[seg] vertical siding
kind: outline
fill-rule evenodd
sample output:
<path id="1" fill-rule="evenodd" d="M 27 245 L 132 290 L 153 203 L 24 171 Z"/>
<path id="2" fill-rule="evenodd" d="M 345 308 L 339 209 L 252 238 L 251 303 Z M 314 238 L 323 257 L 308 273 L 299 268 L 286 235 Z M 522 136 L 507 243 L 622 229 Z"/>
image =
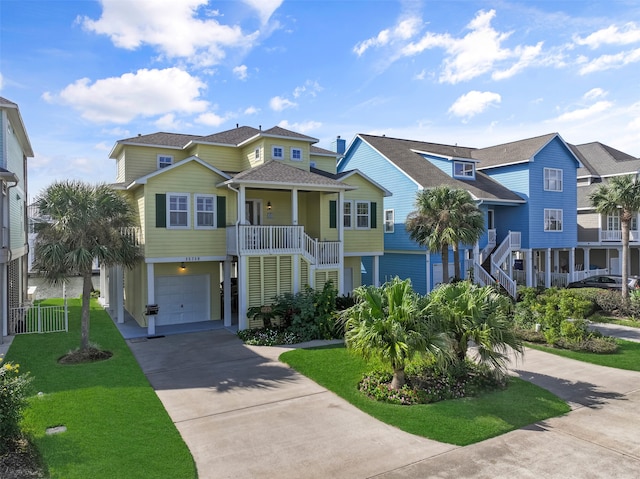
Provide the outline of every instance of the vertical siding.
<path id="1" fill-rule="evenodd" d="M 293 283 L 292 264 L 293 258 L 290 256 L 283 255 L 281 256 L 274 256 L 248 257 L 248 263 L 246 283 L 248 290 L 248 308 L 253 307 L 272 304 L 275 297 L 287 293 L 293 293 Z M 263 327 L 262 319 L 253 320 L 249 319 L 249 328 Z"/>

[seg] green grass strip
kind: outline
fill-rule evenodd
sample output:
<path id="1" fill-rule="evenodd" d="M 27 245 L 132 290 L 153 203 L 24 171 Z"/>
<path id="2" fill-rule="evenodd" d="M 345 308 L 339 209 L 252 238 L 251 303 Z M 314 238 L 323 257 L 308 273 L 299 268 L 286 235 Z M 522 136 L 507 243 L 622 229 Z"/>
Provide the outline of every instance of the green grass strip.
<path id="1" fill-rule="evenodd" d="M 560 356 L 585 362 L 598 365 L 634 371 L 640 371 L 640 343 L 622 340 L 616 340 L 619 348 L 617 352 L 612 354 L 601 354 L 589 352 L 575 351 L 568 350 L 550 347 L 532 343 L 527 343 L 527 347 L 554 354 Z"/>
<path id="2" fill-rule="evenodd" d="M 29 371 L 34 378 L 34 392 L 44 394 L 32 397 L 23 422 L 24 431 L 31 436 L 47 467 L 51 478 L 77 479 L 154 478 L 197 478 L 194 461 L 187 447 L 125 342 L 107 313 L 96 303 L 92 301 L 90 339 L 102 349 L 113 351 L 113 357 L 105 361 L 73 365 L 59 365 L 57 359 L 80 345 L 80 300 L 69 300 L 69 332 L 15 336 L 5 359 L 20 364 L 21 371 Z M 46 428 L 60 425 L 68 427 L 66 432 L 54 435 L 45 435 Z M 61 304 L 61 300 L 47 300 L 43 305 Z"/>
<path id="3" fill-rule="evenodd" d="M 292 350 L 281 355 L 279 359 L 375 418 L 407 432 L 442 442 L 463 446 L 481 441 L 542 420 L 567 413 L 570 409 L 566 403 L 547 391 L 532 384 L 512 377 L 506 390 L 487 393 L 479 397 L 446 401 L 425 405 L 402 406 L 375 401 L 359 392 L 357 386 L 363 375 L 373 368 L 363 360 L 351 354 L 342 346 L 330 346 L 322 348 Z"/>

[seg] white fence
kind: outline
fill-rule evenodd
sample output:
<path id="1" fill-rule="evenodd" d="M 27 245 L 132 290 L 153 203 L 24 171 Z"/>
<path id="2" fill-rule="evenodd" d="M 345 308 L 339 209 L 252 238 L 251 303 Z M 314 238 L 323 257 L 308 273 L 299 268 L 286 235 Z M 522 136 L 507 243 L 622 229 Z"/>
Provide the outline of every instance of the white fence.
<path id="1" fill-rule="evenodd" d="M 43 333 L 68 331 L 68 313 L 67 302 L 65 298 L 63 305 L 45 306 L 28 304 L 15 308 L 10 308 L 9 313 L 9 334 L 22 334 Z"/>

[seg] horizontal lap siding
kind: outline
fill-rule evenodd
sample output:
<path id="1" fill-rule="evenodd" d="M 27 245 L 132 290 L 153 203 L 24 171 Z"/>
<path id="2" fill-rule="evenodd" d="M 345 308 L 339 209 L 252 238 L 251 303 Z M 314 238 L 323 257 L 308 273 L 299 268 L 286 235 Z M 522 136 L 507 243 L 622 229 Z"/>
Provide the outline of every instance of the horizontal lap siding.
<path id="1" fill-rule="evenodd" d="M 500 244 L 507 235 L 509 231 L 518 231 L 522 233 L 522 244 L 523 248 L 527 248 L 528 243 L 529 225 L 529 208 L 527 203 L 517 206 L 509 207 L 507 206 L 494 208 L 495 216 L 495 222 L 497 237 L 497 243 Z M 530 192 L 529 175 L 529 163 L 522 163 L 483 171 L 488 175 L 523 198 L 524 200 L 528 200 Z"/>
<path id="2" fill-rule="evenodd" d="M 599 242 L 599 231 L 600 225 L 599 218 L 599 214 L 595 213 L 580 213 L 577 215 L 578 227 L 578 242 Z"/>
<path id="3" fill-rule="evenodd" d="M 229 147 L 198 144 L 189 149 L 189 155 L 194 155 L 201 159 L 207 163 L 222 171 L 226 171 L 237 172 L 242 171 L 251 167 L 248 157 L 242 155 L 242 150 L 236 147 Z"/>
<path id="4" fill-rule="evenodd" d="M 7 198 L 9 205 L 9 218 L 10 232 L 9 245 L 12 250 L 24 247 L 27 242 L 25 227 L 25 215 L 26 201 L 24 169 L 24 153 L 18 139 L 15 135 L 14 131 L 21 127 L 18 125 L 13 125 L 12 129 L 5 128 L 6 140 L 6 150 L 7 158 L 4 158 L 4 162 L 3 166 L 9 171 L 17 175 L 18 179 L 18 184 L 8 190 Z M 17 259 L 14 255 L 12 259 Z"/>
<path id="5" fill-rule="evenodd" d="M 383 229 L 384 231 L 383 218 L 383 198 L 382 191 L 358 174 L 354 174 L 345 180 L 345 183 L 358 188 L 357 190 L 349 191 L 345 192 L 345 200 L 355 200 L 368 201 L 376 203 L 376 228 L 365 229 L 361 230 L 355 229 L 345 229 L 345 253 L 354 252 L 376 252 L 383 251 L 384 246 Z M 339 214 L 337 218 L 342 219 L 342 215 Z M 355 225 L 355 216 L 352 223 Z"/>
<path id="6" fill-rule="evenodd" d="M 145 188 L 145 229 L 146 235 L 145 256 L 150 257 L 209 256 L 220 256 L 226 254 L 226 228 L 222 226 L 212 230 L 202 230 L 194 229 L 195 219 L 195 211 L 194 194 L 213 194 L 226 197 L 226 221 L 229 225 L 235 223 L 235 195 L 230 193 L 228 189 L 218 189 L 214 185 L 221 181 L 221 177 L 202 166 L 196 163 L 190 163 L 150 179 Z M 182 193 L 190 193 L 190 229 L 170 229 L 163 227 L 156 227 L 156 194 L 166 194 L 167 192 Z"/>
<path id="7" fill-rule="evenodd" d="M 535 156 L 534 160 L 530 165 L 530 182 L 529 214 L 530 226 L 529 237 L 530 243 L 522 247 L 539 248 L 562 248 L 573 247 L 577 241 L 577 200 L 576 163 L 574 158 L 560 140 L 556 138 Z M 544 191 L 544 167 L 563 169 L 563 192 Z M 544 208 L 563 209 L 563 232 L 544 232 Z"/>
<path id="8" fill-rule="evenodd" d="M 406 216 L 415 209 L 415 202 L 418 185 L 410 179 L 369 145 L 358 139 L 349 151 L 349 155 L 341 166 L 341 170 L 359 169 L 370 178 L 394 194 L 389 197 L 385 197 L 383 201 L 383 207 L 378 206 L 379 213 L 383 215 L 385 209 L 394 209 L 395 218 L 394 233 L 383 234 L 384 250 L 420 250 L 419 246 L 409 238 L 404 225 Z M 378 223 L 378 228 L 385 227 L 382 221 Z"/>
<path id="9" fill-rule="evenodd" d="M 427 290 L 426 279 L 426 259 L 425 254 L 409 254 L 387 253 L 380 259 L 380 281 L 383 283 L 392 280 L 396 275 L 402 279 L 410 278 L 414 290 L 421 294 L 426 294 Z"/>
<path id="10" fill-rule="evenodd" d="M 334 174 L 336 173 L 336 167 L 337 165 L 335 157 L 331 157 L 319 156 L 311 154 L 310 157 L 310 162 L 315 162 L 315 168 L 324 171 Z"/>
<path id="11" fill-rule="evenodd" d="M 173 163 L 176 163 L 188 157 L 185 151 L 165 148 L 160 148 L 133 146 L 126 146 L 124 152 L 124 182 L 128 184 L 139 178 L 145 176 L 158 170 L 158 165 L 157 156 L 160 154 L 173 157 Z"/>

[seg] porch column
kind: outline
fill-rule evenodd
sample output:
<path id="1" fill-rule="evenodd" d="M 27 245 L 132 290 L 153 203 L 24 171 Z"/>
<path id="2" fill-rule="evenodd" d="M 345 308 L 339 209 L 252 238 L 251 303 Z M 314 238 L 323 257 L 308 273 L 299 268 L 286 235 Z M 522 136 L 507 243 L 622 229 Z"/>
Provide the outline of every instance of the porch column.
<path id="1" fill-rule="evenodd" d="M 112 318 L 115 316 L 117 309 L 118 296 L 117 283 L 118 283 L 117 276 L 116 267 L 112 265 L 109 269 L 109 305 L 108 309 Z"/>
<path id="2" fill-rule="evenodd" d="M 559 256 L 559 251 L 560 250 L 557 249 L 553 250 L 553 261 L 554 269 L 553 271 L 557 273 L 560 273 Z"/>
<path id="3" fill-rule="evenodd" d="M 298 225 L 298 190 L 295 186 L 292 190 L 292 225 Z"/>
<path id="4" fill-rule="evenodd" d="M 154 263 L 147 263 L 147 304 L 155 304 L 155 282 Z M 154 315 L 151 315 L 147 317 L 148 326 L 147 327 L 149 336 L 152 336 L 156 334 L 155 327 L 156 329 L 155 321 L 156 319 Z"/>
<path id="5" fill-rule="evenodd" d="M 223 263 L 223 306 L 224 312 L 223 323 L 225 327 L 230 327 L 232 322 L 232 304 L 231 300 L 232 296 L 231 273 L 231 260 L 228 256 L 227 258 Z"/>
<path id="6" fill-rule="evenodd" d="M 296 254 L 292 255 L 293 267 L 293 293 L 295 294 L 300 291 L 300 255 Z"/>
<path id="7" fill-rule="evenodd" d="M 102 302 L 102 306 L 106 309 L 109 309 L 109 305 L 110 295 L 109 296 L 110 288 L 110 276 L 109 278 L 110 269 L 103 265 L 101 265 L 100 270 L 101 271 L 100 284 L 101 289 L 100 292 L 100 297 Z"/>
<path id="8" fill-rule="evenodd" d="M 339 250 L 339 257 L 338 274 L 339 282 L 338 295 L 345 295 L 344 288 L 344 221 L 342 220 L 342 216 L 344 209 L 344 191 L 340 190 L 338 193 L 338 200 L 336 216 L 337 216 L 336 221 L 338 230 Z"/>
<path id="9" fill-rule="evenodd" d="M 624 265 L 622 262 L 622 249 L 620 246 L 618 249 L 617 247 L 618 256 L 619 272 L 616 274 L 622 274 L 623 268 L 627 269 L 628 272 L 628 265 Z"/>
<path id="10" fill-rule="evenodd" d="M 239 255 L 238 260 L 238 329 L 241 330 L 247 329 L 247 280 L 246 275 L 247 277 L 246 257 L 243 255 Z"/>
<path id="11" fill-rule="evenodd" d="M 430 253 L 427 249 L 425 256 L 426 260 L 425 268 L 426 266 L 426 288 L 425 293 L 426 293 L 430 292 L 432 288 L 431 285 L 431 276 Z"/>
<path id="12" fill-rule="evenodd" d="M 376 288 L 380 286 L 379 275 L 379 257 L 380 256 L 377 255 L 373 256 L 373 284 Z"/>
<path id="13" fill-rule="evenodd" d="M 479 244 L 477 241 L 474 245 L 473 250 L 473 258 L 474 262 L 480 264 L 480 256 L 479 258 L 480 251 Z"/>
<path id="14" fill-rule="evenodd" d="M 572 247 L 569 252 L 569 282 L 571 282 L 575 280 L 574 276 L 575 268 L 575 247 Z"/>
<path id="15" fill-rule="evenodd" d="M 533 261 L 533 251 L 530 247 L 529 249 L 525 250 L 526 259 L 525 264 L 526 278 L 525 282 L 527 287 L 531 287 L 534 286 L 535 271 Z"/>
<path id="16" fill-rule="evenodd" d="M 552 253 L 551 248 L 547 248 L 545 256 L 545 287 L 549 288 L 550 286 L 551 288 L 551 255 Z"/>
<path id="17" fill-rule="evenodd" d="M 242 225 L 246 224 L 246 213 L 245 206 L 246 192 L 246 188 L 244 185 L 240 185 L 239 190 L 240 194 L 238 196 L 238 212 L 239 224 Z"/>
<path id="18" fill-rule="evenodd" d="M 584 271 L 589 271 L 590 269 L 590 249 L 589 247 L 585 247 L 583 251 L 584 261 L 583 267 Z"/>
<path id="19" fill-rule="evenodd" d="M 124 317 L 124 272 L 122 266 L 118 265 L 114 269 L 116 277 L 115 278 L 116 297 L 115 314 L 117 323 L 121 324 L 125 322 Z"/>

